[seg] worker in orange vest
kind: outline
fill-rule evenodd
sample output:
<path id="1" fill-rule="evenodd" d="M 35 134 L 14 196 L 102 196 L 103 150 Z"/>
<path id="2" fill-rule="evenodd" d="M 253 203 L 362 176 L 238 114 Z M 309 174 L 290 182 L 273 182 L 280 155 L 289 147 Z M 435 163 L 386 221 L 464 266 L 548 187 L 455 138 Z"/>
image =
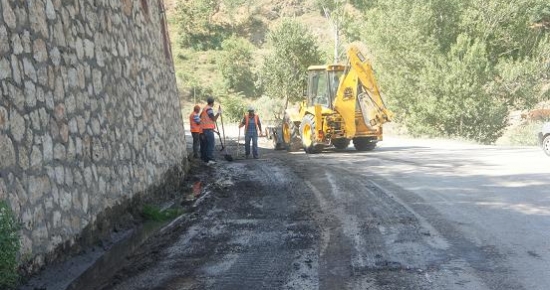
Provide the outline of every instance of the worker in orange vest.
<path id="1" fill-rule="evenodd" d="M 203 109 L 200 115 L 201 122 L 201 126 L 205 140 L 205 155 L 201 157 L 203 161 L 209 164 L 215 164 L 213 154 L 215 143 L 214 130 L 216 127 L 216 120 L 222 113 L 221 107 L 218 108 L 217 114 L 214 114 L 214 108 L 213 110 L 214 102 L 214 98 L 210 96 L 207 99 L 207 105 Z"/>
<path id="2" fill-rule="evenodd" d="M 193 111 L 189 116 L 190 131 L 191 131 L 193 142 L 193 158 L 198 158 L 199 156 L 199 149 L 202 153 L 203 149 L 201 147 L 201 136 L 202 132 L 200 116 L 200 107 L 199 105 L 195 105 Z"/>
<path id="3" fill-rule="evenodd" d="M 252 153 L 254 158 L 258 160 L 258 137 L 261 137 L 262 135 L 261 123 L 258 115 L 255 112 L 253 107 L 249 107 L 248 112 L 244 117 L 238 128 L 245 127 L 245 153 L 247 160 L 250 155 L 250 143 L 252 140 Z"/>

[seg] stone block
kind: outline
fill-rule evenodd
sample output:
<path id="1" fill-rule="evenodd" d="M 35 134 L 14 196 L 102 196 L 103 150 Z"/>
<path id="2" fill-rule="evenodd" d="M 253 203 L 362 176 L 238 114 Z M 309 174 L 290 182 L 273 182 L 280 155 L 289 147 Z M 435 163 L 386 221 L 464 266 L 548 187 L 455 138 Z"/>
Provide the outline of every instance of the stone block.
<path id="1" fill-rule="evenodd" d="M 12 134 L 15 141 L 20 142 L 23 140 L 26 130 L 25 120 L 17 111 L 17 110 L 12 109 L 10 112 L 10 130 Z"/>
<path id="2" fill-rule="evenodd" d="M 32 62 L 29 58 L 24 57 L 23 60 L 23 65 L 24 71 L 26 76 L 36 83 L 37 81 L 37 77 L 36 70 L 33 63 Z"/>
<path id="3" fill-rule="evenodd" d="M 3 79 L 11 78 L 11 70 L 10 63 L 7 59 L 3 58 L 0 58 L 0 80 L 5 80 Z"/>
<path id="4" fill-rule="evenodd" d="M 69 132 L 72 134 L 77 134 L 78 132 L 78 123 L 76 119 L 74 117 L 70 119 L 68 123 L 69 128 Z"/>
<path id="5" fill-rule="evenodd" d="M 69 129 L 68 125 L 64 122 L 63 121 L 59 127 L 59 134 L 61 138 L 61 141 L 65 144 L 68 142 L 69 138 Z"/>
<path id="6" fill-rule="evenodd" d="M 43 85 L 41 86 L 47 87 L 48 85 L 49 80 L 48 75 L 48 66 L 42 66 L 38 68 L 37 72 L 37 76 L 38 84 Z"/>
<path id="7" fill-rule="evenodd" d="M 34 58 L 36 61 L 40 63 L 45 61 L 48 60 L 48 52 L 46 46 L 46 44 L 42 39 L 38 39 L 33 42 L 33 46 Z"/>
<path id="8" fill-rule="evenodd" d="M 46 11 L 46 15 L 47 19 L 51 20 L 55 20 L 57 15 L 55 9 L 55 8 L 51 0 L 46 0 L 46 8 L 45 6 Z"/>
<path id="9" fill-rule="evenodd" d="M 71 114 L 71 115 L 76 113 L 76 100 L 74 95 L 72 94 L 70 94 L 66 97 L 65 102 L 66 110 L 67 114 Z"/>
<path id="10" fill-rule="evenodd" d="M 95 47 L 94 43 L 90 40 L 89 39 L 85 39 L 84 41 L 85 57 L 89 59 L 93 59 L 95 54 Z"/>
<path id="11" fill-rule="evenodd" d="M 44 1 L 36 0 L 29 0 L 28 2 L 29 14 L 29 18 L 32 30 L 36 34 L 40 35 L 45 38 L 49 38 L 48 27 L 46 19 L 46 13 L 45 8 Z"/>
<path id="12" fill-rule="evenodd" d="M 60 207 L 64 212 L 68 212 L 71 210 L 72 206 L 72 194 L 62 189 L 60 189 L 59 192 L 59 203 Z"/>
<path id="13" fill-rule="evenodd" d="M 50 237 L 49 242 L 47 247 L 47 251 L 50 252 L 54 251 L 59 245 L 63 243 L 63 237 L 60 235 L 54 235 Z M 54 228 L 55 230 L 55 227 Z"/>
<path id="14" fill-rule="evenodd" d="M 0 107 L 0 131 L 4 131 L 8 130 L 9 126 L 9 115 L 7 109 L 1 106 Z"/>
<path id="15" fill-rule="evenodd" d="M 84 179 L 86 183 L 86 187 L 89 189 L 91 189 L 92 188 L 93 180 L 94 182 L 92 170 L 90 167 L 86 167 L 85 169 L 84 167 Z"/>
<path id="16" fill-rule="evenodd" d="M 34 222 L 32 212 L 30 208 L 25 208 L 27 209 L 22 210 L 21 216 L 21 220 L 22 224 L 26 229 L 31 231 L 33 230 Z"/>
<path id="17" fill-rule="evenodd" d="M 43 145 L 42 143 L 44 160 L 46 162 L 52 161 L 54 156 L 53 149 L 53 141 L 50 135 L 45 135 L 43 139 Z"/>
<path id="18" fill-rule="evenodd" d="M 74 182 L 76 185 L 80 186 L 84 186 L 84 180 L 82 175 L 79 169 L 77 168 L 75 168 L 73 172 Z"/>
<path id="19" fill-rule="evenodd" d="M 40 168 L 42 164 L 43 159 L 41 150 L 40 149 L 38 146 L 33 146 L 32 153 L 31 151 L 30 166 L 33 168 Z"/>
<path id="20" fill-rule="evenodd" d="M 12 54 L 11 59 L 12 77 L 14 81 L 18 84 L 20 84 L 22 80 L 21 75 L 20 63 L 19 60 L 15 54 Z"/>
<path id="21" fill-rule="evenodd" d="M 64 161 L 66 157 L 66 149 L 64 145 L 60 143 L 58 143 L 54 145 L 54 159 L 60 161 Z"/>
<path id="22" fill-rule="evenodd" d="M 7 187 L 3 178 L 0 178 L 0 200 L 6 200 L 8 196 L 8 192 Z"/>
<path id="23" fill-rule="evenodd" d="M 33 241 L 41 243 L 47 243 L 48 241 L 48 237 L 49 235 L 48 230 L 45 224 L 38 226 L 37 227 L 33 229 L 31 236 L 32 236 Z M 43 218 L 40 220 L 44 220 Z M 38 217 L 39 216 L 35 217 L 38 218 Z"/>
<path id="24" fill-rule="evenodd" d="M 53 26 L 53 32 L 52 30 L 54 40 L 57 45 L 65 47 L 67 45 L 62 21 L 57 21 Z"/>
<path id="25" fill-rule="evenodd" d="M 68 145 L 67 156 L 67 160 L 70 161 L 74 161 L 76 156 L 76 150 L 75 141 L 74 141 L 71 139 L 69 139 Z"/>
<path id="26" fill-rule="evenodd" d="M 65 177 L 64 175 L 65 171 L 64 167 L 62 166 L 58 166 L 54 168 L 55 172 L 55 178 L 56 184 L 60 185 L 60 186 L 64 185 Z"/>
<path id="27" fill-rule="evenodd" d="M 31 125 L 32 129 L 36 131 L 37 131 L 41 130 L 41 126 L 39 110 L 35 110 L 31 112 L 30 111 L 29 117 L 30 115 Z"/>
<path id="28" fill-rule="evenodd" d="M 32 204 L 36 204 L 46 196 L 51 190 L 50 180 L 47 176 L 35 177 L 30 176 L 29 181 L 28 188 L 29 200 Z"/>
<path id="29" fill-rule="evenodd" d="M 25 81 L 25 103 L 28 109 L 29 108 L 34 108 L 36 105 L 37 100 L 36 87 L 34 83 L 30 81 Z"/>
<path id="30" fill-rule="evenodd" d="M 16 17 L 12 7 L 9 1 L 7 0 L 2 0 L 1 2 L 3 19 L 6 24 L 9 28 L 14 29 L 17 27 Z"/>
<path id="31" fill-rule="evenodd" d="M 53 198 L 51 195 L 46 195 L 43 197 L 43 201 L 44 207 L 47 212 L 51 212 L 54 207 Z"/>
<path id="32" fill-rule="evenodd" d="M 0 25 L 0 56 L 8 53 L 10 49 L 10 45 L 9 39 L 8 32 L 5 27 L 6 26 Z"/>
<path id="33" fill-rule="evenodd" d="M 59 66 L 61 62 L 61 57 L 60 52 L 58 48 L 59 47 L 53 47 L 50 52 L 50 58 L 54 66 Z"/>
<path id="34" fill-rule="evenodd" d="M 100 135 L 101 131 L 100 123 L 98 119 L 97 118 L 93 118 L 91 121 L 91 126 L 93 134 L 96 136 Z"/>
<path id="35" fill-rule="evenodd" d="M 79 137 L 75 137 L 75 153 L 77 157 L 79 157 L 83 155 L 83 146 L 82 141 Z"/>
<path id="36" fill-rule="evenodd" d="M 54 118 L 55 116 L 56 121 L 61 122 L 59 121 L 64 121 L 66 117 L 66 110 L 65 105 L 61 103 L 56 106 L 54 110 Z"/>
<path id="37" fill-rule="evenodd" d="M 49 131 L 51 135 L 51 136 L 54 140 L 58 140 L 59 136 L 59 127 L 57 121 L 53 118 L 50 119 L 49 128 L 50 129 Z"/>
<path id="38" fill-rule="evenodd" d="M 12 44 L 13 53 L 17 55 L 21 54 L 24 50 L 23 49 L 22 42 L 20 37 L 19 34 L 15 33 L 12 36 L 11 40 Z"/>
<path id="39" fill-rule="evenodd" d="M 69 88 L 75 89 L 73 88 L 78 88 L 79 85 L 77 72 L 76 68 L 72 67 L 68 69 L 68 80 Z"/>
<path id="40" fill-rule="evenodd" d="M 73 185 L 73 171 L 68 167 L 66 168 L 65 169 L 65 183 L 70 189 Z"/>
<path id="41" fill-rule="evenodd" d="M 18 147 L 19 158 L 18 159 L 18 164 L 21 169 L 25 170 L 29 169 L 29 154 L 27 148 L 26 149 L 24 145 L 23 147 L 22 145 Z"/>
<path id="42" fill-rule="evenodd" d="M 56 101 L 60 102 L 64 100 L 65 94 L 65 84 L 61 75 L 58 75 L 56 80 L 55 83 L 54 95 L 55 101 Z"/>
<path id="43" fill-rule="evenodd" d="M 45 94 L 45 98 L 46 108 L 49 110 L 53 110 L 55 105 L 54 96 L 52 92 L 48 92 Z"/>
<path id="44" fill-rule="evenodd" d="M 82 195 L 82 211 L 85 213 L 83 214 L 87 214 L 89 209 L 89 195 L 85 192 L 84 192 L 80 195 Z"/>
<path id="45" fill-rule="evenodd" d="M 102 74 L 100 70 L 99 70 L 94 69 L 92 73 L 93 77 L 93 80 L 94 92 L 97 96 L 99 94 L 103 91 Z"/>

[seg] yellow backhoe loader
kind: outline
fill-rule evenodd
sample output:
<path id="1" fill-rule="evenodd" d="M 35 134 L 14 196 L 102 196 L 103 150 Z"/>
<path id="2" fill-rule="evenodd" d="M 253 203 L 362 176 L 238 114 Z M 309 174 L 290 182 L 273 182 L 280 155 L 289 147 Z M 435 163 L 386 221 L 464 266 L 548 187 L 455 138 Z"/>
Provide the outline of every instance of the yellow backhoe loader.
<path id="1" fill-rule="evenodd" d="M 297 150 L 301 147 L 308 153 L 316 153 L 331 145 L 338 149 L 346 149 L 352 140 L 357 151 L 369 151 L 374 149 L 378 141 L 383 139 L 383 124 L 391 120 L 392 114 L 386 107 L 376 83 L 371 65 L 356 46 L 352 45 L 347 50 L 348 61 L 346 65 L 338 64 L 308 67 L 307 98 L 299 104 L 299 108 L 287 109 L 283 118 L 281 143 L 289 151 Z"/>

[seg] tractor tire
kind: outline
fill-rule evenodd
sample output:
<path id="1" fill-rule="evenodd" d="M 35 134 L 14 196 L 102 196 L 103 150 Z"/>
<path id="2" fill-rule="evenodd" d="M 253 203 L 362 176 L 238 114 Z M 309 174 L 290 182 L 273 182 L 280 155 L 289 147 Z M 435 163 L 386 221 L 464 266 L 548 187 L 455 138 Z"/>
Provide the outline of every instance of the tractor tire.
<path id="1" fill-rule="evenodd" d="M 315 142 L 315 136 L 316 132 L 314 116 L 310 114 L 304 115 L 304 117 L 300 126 L 300 131 L 302 143 L 302 146 L 305 152 L 309 154 L 319 153 L 322 149 L 322 146 L 321 146 Z"/>
<path id="2" fill-rule="evenodd" d="M 302 144 L 299 135 L 299 130 L 295 123 L 292 121 L 288 115 L 285 115 L 283 122 L 281 133 L 283 145 L 285 149 L 289 152 L 294 152 L 300 149 Z"/>
<path id="3" fill-rule="evenodd" d="M 286 148 L 282 138 L 282 130 L 284 130 L 280 127 L 275 127 L 277 128 L 273 128 L 273 131 L 271 135 L 271 138 L 274 150 L 283 150 Z"/>
<path id="4" fill-rule="evenodd" d="M 350 140 L 345 138 L 340 138 L 338 139 L 334 139 L 333 138 L 332 143 L 337 150 L 342 150 L 346 149 L 349 145 L 350 144 Z"/>
<path id="5" fill-rule="evenodd" d="M 377 141 L 376 141 L 371 138 L 354 138 L 353 141 L 354 146 L 357 151 L 371 151 L 376 147 Z"/>

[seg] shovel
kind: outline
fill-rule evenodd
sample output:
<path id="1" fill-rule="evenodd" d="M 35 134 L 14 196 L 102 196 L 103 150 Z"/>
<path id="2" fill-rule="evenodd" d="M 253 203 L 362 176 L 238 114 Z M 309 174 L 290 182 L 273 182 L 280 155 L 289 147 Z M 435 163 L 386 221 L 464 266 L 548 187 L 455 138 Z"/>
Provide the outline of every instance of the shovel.
<path id="1" fill-rule="evenodd" d="M 227 150 L 225 146 L 225 142 L 223 141 L 221 136 L 218 130 L 214 130 L 214 131 L 218 136 L 220 143 L 221 147 L 220 152 L 222 152 L 226 161 L 233 161 L 233 158 L 231 154 L 227 153 Z M 216 125 L 217 127 L 217 124 Z"/>
<path id="2" fill-rule="evenodd" d="M 222 151 L 224 155 L 224 159 L 227 161 L 233 161 L 233 159 L 232 155 L 227 152 L 225 145 L 225 133 L 223 119 L 223 115 L 220 115 L 221 126 L 222 126 L 223 141 L 218 131 L 217 133 L 220 140 L 221 146 L 222 147 L 220 151 Z M 216 122 L 216 126 L 217 128 L 217 124 Z"/>
<path id="3" fill-rule="evenodd" d="M 240 139 L 241 129 L 239 126 L 238 130 L 240 131 L 238 131 L 237 148 L 237 156 L 239 157 L 243 157 L 243 155 L 241 155 Z"/>

